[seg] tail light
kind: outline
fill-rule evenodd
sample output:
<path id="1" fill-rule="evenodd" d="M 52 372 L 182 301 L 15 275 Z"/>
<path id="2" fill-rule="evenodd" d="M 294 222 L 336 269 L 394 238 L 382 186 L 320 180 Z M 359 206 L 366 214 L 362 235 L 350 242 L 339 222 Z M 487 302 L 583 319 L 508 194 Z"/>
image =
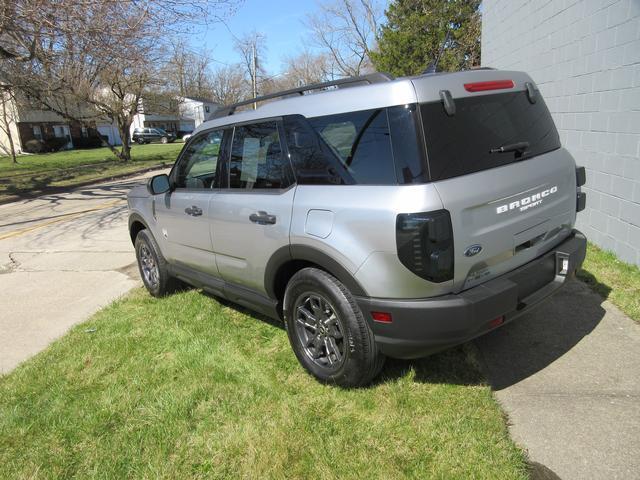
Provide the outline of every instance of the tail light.
<path id="1" fill-rule="evenodd" d="M 446 209 L 432 212 L 421 213 L 399 214 L 396 221 L 396 239 L 398 255 L 401 263 L 418 276 L 430 281 L 438 283 L 453 279 L 454 266 L 453 243 L 453 236 L 450 215 Z"/>
<path id="2" fill-rule="evenodd" d="M 576 167 L 576 180 L 577 190 L 576 207 L 576 211 L 579 212 L 585 209 L 586 205 L 586 193 L 582 192 L 580 187 L 586 183 L 586 172 L 584 167 Z"/>
<path id="3" fill-rule="evenodd" d="M 464 87 L 467 91 L 472 92 L 486 91 L 504 89 L 509 89 L 515 86 L 513 80 L 496 80 L 492 81 L 486 81 L 469 83 L 465 83 Z"/>

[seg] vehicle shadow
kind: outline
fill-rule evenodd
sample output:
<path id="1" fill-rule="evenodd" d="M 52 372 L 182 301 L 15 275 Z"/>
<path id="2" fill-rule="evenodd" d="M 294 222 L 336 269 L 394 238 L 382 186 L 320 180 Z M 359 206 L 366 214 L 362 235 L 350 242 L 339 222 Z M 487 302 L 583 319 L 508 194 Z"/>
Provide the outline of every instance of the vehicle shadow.
<path id="1" fill-rule="evenodd" d="M 411 360 L 401 360 L 388 358 L 381 373 L 370 386 L 374 388 L 379 385 L 396 381 L 410 374 L 415 382 L 436 384 L 479 385 L 489 383 L 494 390 L 501 390 L 521 381 L 545 368 L 568 352 L 595 328 L 604 316 L 605 312 L 601 305 L 602 298 L 581 281 L 571 281 L 554 296 L 535 309 L 510 323 L 473 341 L 421 359 Z M 282 322 L 254 312 L 224 299 L 202 292 L 219 303 L 279 329 L 285 330 Z"/>
<path id="2" fill-rule="evenodd" d="M 501 328 L 475 340 L 474 343 L 478 350 L 480 363 L 483 372 L 494 390 L 501 390 L 517 383 L 542 370 L 568 352 L 584 338 L 593 331 L 605 315 L 605 311 L 601 304 L 602 298 L 581 281 L 571 281 L 552 297 L 535 309 Z"/>
<path id="3" fill-rule="evenodd" d="M 414 381 L 424 383 L 443 383 L 465 385 L 474 385 L 486 383 L 479 367 L 470 360 L 474 353 L 469 351 L 469 345 L 462 345 L 439 353 L 426 358 L 414 360 L 400 360 L 387 358 L 381 373 L 370 386 L 378 385 L 396 380 L 407 375 L 413 375 Z M 230 308 L 281 330 L 285 330 L 283 322 L 255 312 L 225 299 L 215 296 L 204 291 L 200 292 L 226 307 Z M 185 285 L 185 289 L 191 288 Z"/>

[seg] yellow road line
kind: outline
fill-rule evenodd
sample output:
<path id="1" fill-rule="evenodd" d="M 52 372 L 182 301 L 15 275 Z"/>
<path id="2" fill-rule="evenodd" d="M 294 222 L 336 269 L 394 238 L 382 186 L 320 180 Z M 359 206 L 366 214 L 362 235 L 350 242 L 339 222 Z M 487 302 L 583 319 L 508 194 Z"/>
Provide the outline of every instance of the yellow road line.
<path id="1" fill-rule="evenodd" d="M 12 231 L 0 236 L 0 240 L 11 238 L 54 224 L 74 219 L 88 213 L 96 211 L 103 210 L 125 201 L 124 199 L 117 199 L 97 205 L 97 207 L 77 212 L 73 212 L 61 218 L 58 218 L 32 226 Z"/>

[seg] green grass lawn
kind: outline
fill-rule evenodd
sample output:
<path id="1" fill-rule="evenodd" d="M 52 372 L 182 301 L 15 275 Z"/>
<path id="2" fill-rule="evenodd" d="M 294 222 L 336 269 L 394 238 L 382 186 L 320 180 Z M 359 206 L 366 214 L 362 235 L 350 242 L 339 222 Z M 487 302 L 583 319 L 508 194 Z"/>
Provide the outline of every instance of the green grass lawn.
<path id="1" fill-rule="evenodd" d="M 298 364 L 288 344 L 285 332 L 278 326 L 220 303 L 196 290 L 183 292 L 158 300 L 139 289 L 99 313 L 10 374 L 0 378 L 0 478 L 286 478 L 443 478 L 527 478 L 525 456 L 510 440 L 501 411 L 466 350 L 459 348 L 416 362 L 389 362 L 377 384 L 365 389 L 346 390 L 317 383 Z"/>
<path id="2" fill-rule="evenodd" d="M 626 314 L 637 322 L 640 322 L 640 268 L 621 261 L 613 253 L 603 250 L 592 244 L 589 244 L 585 261 L 582 269 L 578 273 L 578 277 L 586 283 L 599 294 L 608 299 L 617 306 Z"/>
<path id="3" fill-rule="evenodd" d="M 18 157 L 18 164 L 13 164 L 8 156 L 0 156 L 0 197 L 8 195 L 20 195 L 37 193 L 52 187 L 70 187 L 81 183 L 139 171 L 160 164 L 172 165 L 184 143 L 177 142 L 165 145 L 160 144 L 132 145 L 132 161 L 126 163 L 118 160 L 108 148 L 63 151 L 54 153 L 31 155 L 22 155 Z"/>

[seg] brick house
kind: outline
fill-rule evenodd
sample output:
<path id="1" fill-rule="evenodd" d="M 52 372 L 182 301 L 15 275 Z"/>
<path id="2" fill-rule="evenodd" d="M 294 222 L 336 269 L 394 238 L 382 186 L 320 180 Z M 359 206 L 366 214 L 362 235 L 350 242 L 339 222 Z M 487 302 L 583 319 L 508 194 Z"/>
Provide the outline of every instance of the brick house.
<path id="1" fill-rule="evenodd" d="M 5 108 L 16 153 L 20 153 L 34 150 L 36 142 L 42 142 L 46 145 L 56 138 L 55 145 L 63 149 L 71 149 L 77 147 L 87 146 L 91 139 L 96 139 L 99 135 L 95 122 L 89 122 L 83 123 L 66 119 L 52 111 L 43 109 L 27 101 L 16 101 L 12 99 L 4 102 L 1 108 Z M 0 129 L 0 149 L 4 153 L 9 153 L 9 141 L 5 129 Z M 66 139 L 66 143 L 61 143 Z"/>

